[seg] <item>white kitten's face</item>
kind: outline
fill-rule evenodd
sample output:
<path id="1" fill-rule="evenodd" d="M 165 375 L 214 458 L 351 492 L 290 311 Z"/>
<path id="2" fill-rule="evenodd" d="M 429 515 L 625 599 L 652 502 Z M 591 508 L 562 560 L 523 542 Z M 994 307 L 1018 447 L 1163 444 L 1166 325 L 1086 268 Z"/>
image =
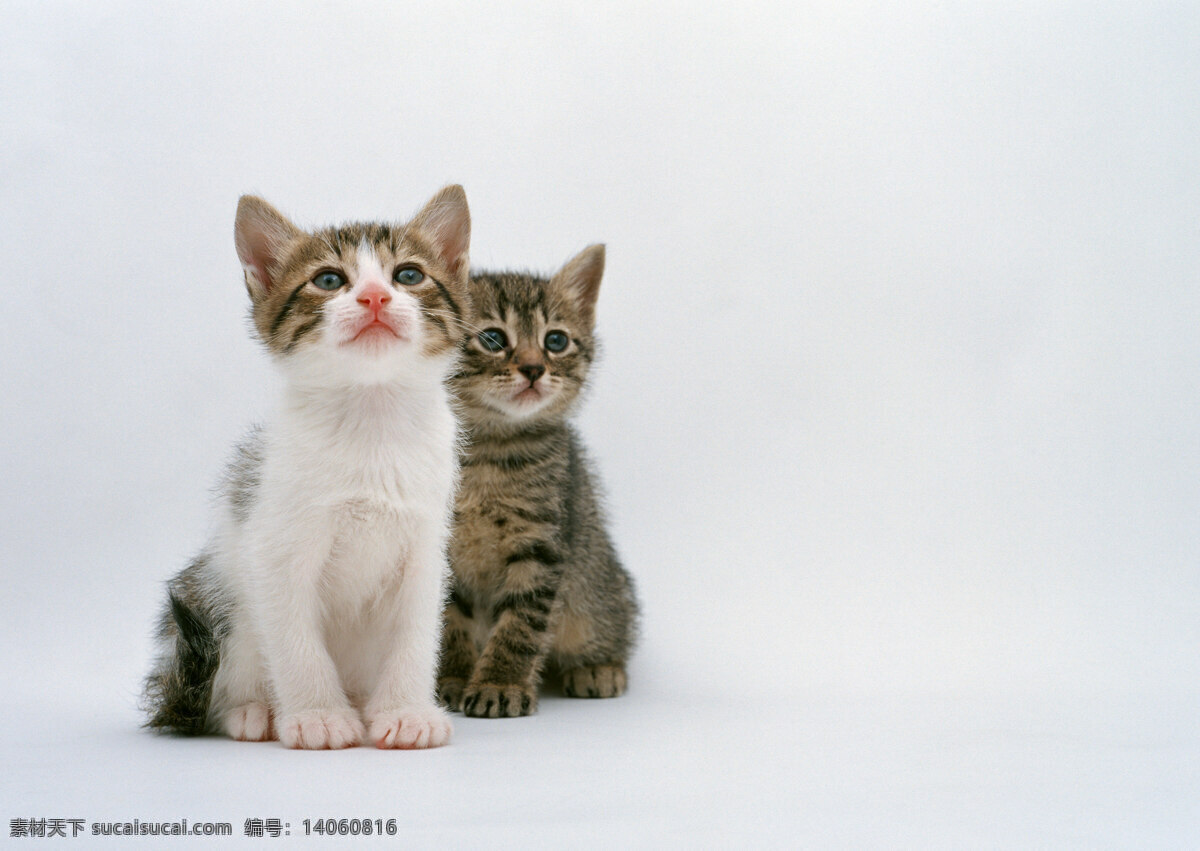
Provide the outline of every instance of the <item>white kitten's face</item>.
<path id="1" fill-rule="evenodd" d="M 445 355 L 443 330 L 428 319 L 425 307 L 416 290 L 423 285 L 435 289 L 414 257 L 390 257 L 382 262 L 375 247 L 364 243 L 340 262 L 314 270 L 303 287 L 316 291 L 305 296 L 309 319 L 295 326 L 293 336 L 285 346 L 287 371 L 366 383 L 386 380 L 398 371 L 416 369 L 423 359 Z M 446 305 L 434 305 L 434 311 L 447 311 Z"/>
<path id="2" fill-rule="evenodd" d="M 336 349 L 382 354 L 405 343 L 419 342 L 421 332 L 419 303 L 412 295 L 401 290 L 393 291 L 377 256 L 370 246 L 364 244 L 359 247 L 355 262 L 346 264 L 349 280 L 344 279 L 338 272 L 328 270 L 318 274 L 316 285 L 332 291 L 333 295 L 326 303 L 324 309 L 326 317 L 323 334 Z M 422 276 L 417 266 L 405 267 L 409 276 L 417 280 Z"/>
<path id="3" fill-rule="evenodd" d="M 443 189 L 409 225 L 355 224 L 308 233 L 301 231 L 259 198 L 242 198 L 235 233 L 252 302 L 252 317 L 261 338 L 292 377 L 321 382 L 370 383 L 385 381 L 417 368 L 444 372 L 460 342 L 463 312 L 469 308 L 466 250 L 469 234 L 469 217 L 460 187 Z"/>

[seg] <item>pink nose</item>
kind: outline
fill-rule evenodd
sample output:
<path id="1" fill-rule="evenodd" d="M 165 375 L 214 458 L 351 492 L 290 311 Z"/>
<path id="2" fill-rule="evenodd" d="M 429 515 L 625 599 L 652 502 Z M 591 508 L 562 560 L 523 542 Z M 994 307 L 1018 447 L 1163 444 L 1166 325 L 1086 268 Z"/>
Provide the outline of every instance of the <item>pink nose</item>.
<path id="1" fill-rule="evenodd" d="M 389 291 L 381 285 L 368 285 L 360 294 L 357 298 L 358 303 L 362 304 L 376 314 L 380 312 L 384 306 L 393 299 Z"/>

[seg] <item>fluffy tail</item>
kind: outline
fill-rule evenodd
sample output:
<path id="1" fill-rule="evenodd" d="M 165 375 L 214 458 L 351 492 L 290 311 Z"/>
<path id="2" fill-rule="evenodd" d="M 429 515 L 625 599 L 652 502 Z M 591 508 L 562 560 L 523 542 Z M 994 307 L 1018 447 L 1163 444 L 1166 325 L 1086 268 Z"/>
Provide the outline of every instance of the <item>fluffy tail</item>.
<path id="1" fill-rule="evenodd" d="M 220 643 L 213 624 L 205 613 L 188 606 L 173 589 L 169 594 L 168 609 L 162 621 L 163 638 L 171 641 L 170 648 L 146 680 L 145 703 L 150 716 L 145 726 L 156 729 L 173 731 L 185 735 L 199 735 L 206 732 L 206 721 L 219 659 Z"/>

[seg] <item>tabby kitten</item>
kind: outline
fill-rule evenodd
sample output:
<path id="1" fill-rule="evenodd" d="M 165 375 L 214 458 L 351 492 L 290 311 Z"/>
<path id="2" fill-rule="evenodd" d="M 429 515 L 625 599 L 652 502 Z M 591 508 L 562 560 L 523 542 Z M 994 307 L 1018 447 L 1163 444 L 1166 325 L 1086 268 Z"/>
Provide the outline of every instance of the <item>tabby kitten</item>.
<path id="1" fill-rule="evenodd" d="M 354 224 L 306 233 L 258 197 L 241 198 L 234 230 L 255 328 L 286 378 L 277 416 L 239 447 L 223 490 L 218 529 L 206 549 L 169 583 L 168 603 L 159 630 L 160 655 L 145 687 L 151 727 L 191 734 L 222 731 L 238 740 L 278 739 L 289 748 L 347 748 L 367 738 L 381 749 L 442 746 L 452 733 L 449 718 L 435 700 L 435 673 L 447 568 L 445 549 L 457 471 L 457 428 L 445 383 L 457 360 L 463 311 L 468 308 L 469 211 L 462 188 L 443 188 L 408 225 Z"/>
<path id="2" fill-rule="evenodd" d="M 561 673 L 565 694 L 578 697 L 615 697 L 626 689 L 626 662 L 634 641 L 637 607 L 632 580 L 621 565 L 607 533 L 594 480 L 576 432 L 568 422 L 595 355 L 594 311 L 604 265 L 604 247 L 598 244 L 585 249 L 549 280 L 522 274 L 476 274 L 470 282 L 477 333 L 465 343 L 462 364 L 452 383 L 468 433 L 451 543 L 452 590 L 444 627 L 438 694 L 444 705 L 476 717 L 521 716 L 535 712 L 539 682 L 548 661 Z"/>

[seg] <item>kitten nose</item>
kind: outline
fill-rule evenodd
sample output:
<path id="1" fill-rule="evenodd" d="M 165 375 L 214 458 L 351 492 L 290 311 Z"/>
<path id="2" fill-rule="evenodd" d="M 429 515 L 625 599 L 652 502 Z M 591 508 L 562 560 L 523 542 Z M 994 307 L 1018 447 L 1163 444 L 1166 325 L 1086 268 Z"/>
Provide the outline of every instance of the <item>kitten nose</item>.
<path id="1" fill-rule="evenodd" d="M 362 304 L 374 313 L 378 314 L 381 309 L 393 299 L 387 289 L 379 285 L 370 285 L 363 290 L 357 298 L 358 303 Z"/>
<path id="2" fill-rule="evenodd" d="M 526 364 L 518 367 L 519 371 L 529 380 L 531 384 L 537 381 L 545 372 L 545 367 L 540 364 Z"/>

